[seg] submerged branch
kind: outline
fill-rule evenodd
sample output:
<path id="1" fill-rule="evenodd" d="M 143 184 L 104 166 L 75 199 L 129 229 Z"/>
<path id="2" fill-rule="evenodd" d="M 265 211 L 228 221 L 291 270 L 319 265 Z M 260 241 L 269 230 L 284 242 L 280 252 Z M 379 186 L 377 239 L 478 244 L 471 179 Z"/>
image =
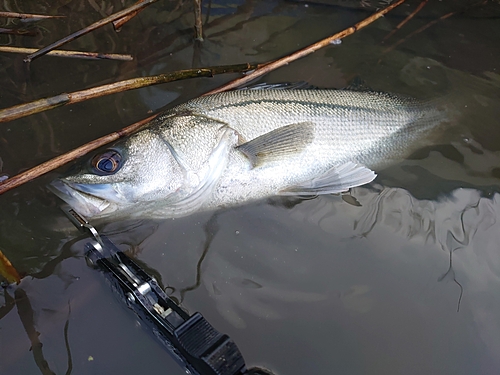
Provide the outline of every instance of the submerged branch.
<path id="1" fill-rule="evenodd" d="M 82 29 L 43 48 L 34 53 L 29 55 L 25 58 L 25 62 L 29 62 L 38 57 L 73 40 L 94 30 L 114 21 L 124 17 L 131 13 L 135 12 L 157 1 L 158 0 L 145 0 L 143 1 L 123 10 L 113 14 Z"/>
<path id="2" fill-rule="evenodd" d="M 401 44 L 405 42 L 409 39 L 418 34 L 422 32 L 428 28 L 434 25 L 440 21 L 444 20 L 458 13 L 459 12 L 451 12 L 442 16 L 437 19 L 430 22 L 416 30 L 412 32 L 405 37 L 399 40 L 390 46 L 385 49 L 384 49 L 382 53 L 384 54 L 391 51 Z"/>
<path id="3" fill-rule="evenodd" d="M 399 45 L 405 42 L 409 39 L 413 37 L 413 36 L 422 32 L 428 28 L 438 23 L 439 22 L 457 14 L 459 14 L 477 6 L 483 5 L 489 0 L 482 0 L 477 3 L 473 4 L 462 9 L 461 10 L 448 13 L 430 22 L 409 34 L 395 43 L 385 49 L 382 53 L 384 54 L 391 51 Z"/>
<path id="4" fill-rule="evenodd" d="M 202 16 L 201 1 L 203 0 L 194 0 L 194 10 L 195 22 L 194 26 L 195 30 L 195 39 L 199 41 L 203 41 L 202 22 Z"/>
<path id="5" fill-rule="evenodd" d="M 198 77 L 211 77 L 218 74 L 243 72 L 255 69 L 259 66 L 248 64 L 242 64 L 203 68 L 184 70 L 153 76 L 143 77 L 126 80 L 70 93 L 63 93 L 53 97 L 41 99 L 0 110 L 0 122 L 7 122 L 64 105 L 73 104 L 90 99 L 134 89 L 180 80 Z"/>
<path id="6" fill-rule="evenodd" d="M 0 12 L 0 17 L 12 18 L 29 19 L 43 19 L 60 18 L 64 18 L 67 16 L 58 16 L 46 15 L 30 14 L 11 12 Z"/>
<path id="7" fill-rule="evenodd" d="M 401 22 L 387 35 L 383 38 L 382 43 L 393 35 L 399 30 L 409 21 L 427 4 L 428 0 L 422 0 L 422 1 L 416 9 Z"/>
<path id="8" fill-rule="evenodd" d="M 114 54 L 109 54 L 90 52 L 77 51 L 61 50 L 52 50 L 47 53 L 47 55 L 51 56 L 72 58 L 89 59 L 106 59 L 126 61 L 132 61 L 133 59 L 132 55 Z M 33 53 L 37 51 L 37 49 L 31 48 L 14 47 L 4 46 L 0 46 L 0 52 L 21 53 L 26 54 Z"/>
<path id="9" fill-rule="evenodd" d="M 366 18 L 353 26 L 302 49 L 275 61 L 265 64 L 261 67 L 243 77 L 234 80 L 224 85 L 205 94 L 204 95 L 214 94 L 236 88 L 274 70 L 300 58 L 304 57 L 318 50 L 327 46 L 337 40 L 341 39 L 354 33 L 364 27 L 370 24 L 390 11 L 394 8 L 402 4 L 406 0 L 399 0 L 394 3 Z"/>
<path id="10" fill-rule="evenodd" d="M 140 9 L 129 14 L 128 15 L 121 18 L 112 22 L 114 28 L 116 32 L 120 31 L 121 27 L 126 23 L 129 21 L 143 10 L 145 9 L 143 8 Z M 142 2 L 142 0 L 138 0 L 134 5 Z"/>

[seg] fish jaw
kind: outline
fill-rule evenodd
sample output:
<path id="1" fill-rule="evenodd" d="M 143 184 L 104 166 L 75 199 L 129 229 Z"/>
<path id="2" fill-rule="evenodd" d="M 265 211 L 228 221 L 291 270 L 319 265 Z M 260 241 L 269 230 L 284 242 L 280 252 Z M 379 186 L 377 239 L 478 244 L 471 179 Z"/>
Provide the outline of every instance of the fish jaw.
<path id="1" fill-rule="evenodd" d="M 51 182 L 48 187 L 52 192 L 64 201 L 80 214 L 87 218 L 90 218 L 106 216 L 117 210 L 117 206 L 116 203 L 104 198 L 103 196 L 106 192 L 110 195 L 112 187 L 104 185 L 97 185 L 89 186 L 89 185 L 67 182 L 62 179 L 58 179 Z M 96 191 L 101 193 L 101 196 L 95 195 Z M 93 193 L 89 193 L 91 189 Z"/>

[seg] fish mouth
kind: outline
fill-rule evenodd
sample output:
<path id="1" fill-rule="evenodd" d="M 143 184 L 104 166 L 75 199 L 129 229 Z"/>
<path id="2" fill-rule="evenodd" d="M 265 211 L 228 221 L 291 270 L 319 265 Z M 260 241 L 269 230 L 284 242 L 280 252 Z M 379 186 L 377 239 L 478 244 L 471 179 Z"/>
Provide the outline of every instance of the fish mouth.
<path id="1" fill-rule="evenodd" d="M 64 201 L 80 214 L 87 218 L 100 217 L 115 211 L 118 208 L 116 204 L 106 199 L 94 194 L 95 191 L 99 192 L 99 190 L 109 190 L 109 187 L 104 185 L 91 185 L 68 182 L 61 179 L 56 179 L 48 185 L 48 189 Z"/>

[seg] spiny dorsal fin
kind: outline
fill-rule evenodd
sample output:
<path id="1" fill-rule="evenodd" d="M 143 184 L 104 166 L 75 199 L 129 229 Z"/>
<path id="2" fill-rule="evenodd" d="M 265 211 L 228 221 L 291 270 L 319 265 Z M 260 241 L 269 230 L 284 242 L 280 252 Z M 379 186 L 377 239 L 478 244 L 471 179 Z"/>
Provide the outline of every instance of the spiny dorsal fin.
<path id="1" fill-rule="evenodd" d="M 314 123 L 310 122 L 303 122 L 301 123 L 291 124 L 274 130 L 236 147 L 236 149 L 242 152 L 250 161 L 253 167 L 262 164 L 267 159 L 273 159 L 279 156 L 283 156 L 297 153 L 302 151 L 313 140 L 314 134 Z"/>
<path id="2" fill-rule="evenodd" d="M 266 90 L 270 89 L 275 90 L 283 90 L 306 89 L 318 89 L 318 87 L 312 85 L 305 81 L 300 81 L 296 82 L 288 82 L 272 83 L 268 83 L 264 82 L 238 88 L 237 90 Z"/>

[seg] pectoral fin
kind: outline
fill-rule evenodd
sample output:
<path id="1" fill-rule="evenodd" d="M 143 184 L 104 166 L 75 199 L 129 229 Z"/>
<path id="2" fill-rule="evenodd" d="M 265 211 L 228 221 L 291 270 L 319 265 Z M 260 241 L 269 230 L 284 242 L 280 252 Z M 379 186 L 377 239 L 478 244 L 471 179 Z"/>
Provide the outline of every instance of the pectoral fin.
<path id="1" fill-rule="evenodd" d="M 263 163 L 267 159 L 272 159 L 280 156 L 284 156 L 300 152 L 309 144 L 312 142 L 314 135 L 314 123 L 310 122 L 303 122 L 301 123 L 291 124 L 277 129 L 262 135 L 254 139 L 236 147 L 236 149 L 242 152 L 250 161 L 253 167 Z"/>
<path id="2" fill-rule="evenodd" d="M 375 179 L 376 175 L 373 171 L 363 166 L 350 162 L 349 162 L 337 167 L 331 168 L 323 174 L 310 180 L 297 185 L 292 186 L 280 192 L 279 195 L 307 195 L 328 194 L 344 192 L 350 188 L 363 185 L 370 182 Z"/>

